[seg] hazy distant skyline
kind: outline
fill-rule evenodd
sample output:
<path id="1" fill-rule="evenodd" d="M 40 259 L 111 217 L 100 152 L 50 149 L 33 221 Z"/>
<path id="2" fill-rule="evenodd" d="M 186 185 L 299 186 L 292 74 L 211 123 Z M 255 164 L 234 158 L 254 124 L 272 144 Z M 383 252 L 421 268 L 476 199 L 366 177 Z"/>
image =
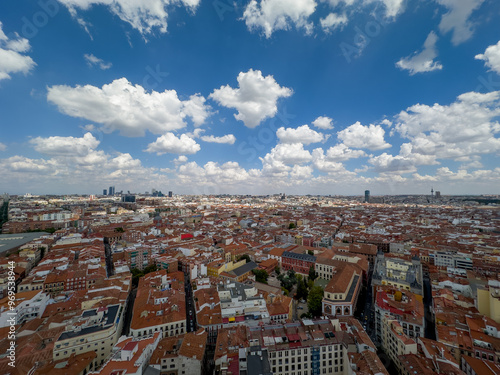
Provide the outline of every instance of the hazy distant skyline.
<path id="1" fill-rule="evenodd" d="M 0 193 L 23 194 L 99 194 L 113 184 L 117 190 L 142 192 L 154 189 L 185 194 L 285 194 L 360 195 L 369 189 L 372 195 L 429 194 L 431 186 L 443 194 L 499 194 L 500 179 L 500 35 L 498 31 L 500 8 L 495 0 L 452 1 L 448 0 L 307 0 L 183 1 L 152 0 L 145 2 L 90 0 L 3 0 L 0 9 Z"/>

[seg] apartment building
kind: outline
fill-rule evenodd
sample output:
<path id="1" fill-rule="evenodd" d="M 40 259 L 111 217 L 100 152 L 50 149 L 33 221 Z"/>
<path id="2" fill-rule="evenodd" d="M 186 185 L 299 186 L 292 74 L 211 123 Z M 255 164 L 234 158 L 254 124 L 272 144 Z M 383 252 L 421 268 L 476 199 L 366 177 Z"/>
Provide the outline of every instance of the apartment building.
<path id="1" fill-rule="evenodd" d="M 89 373 L 89 375 L 115 375 L 119 374 L 136 375 L 141 375 L 145 374 L 151 357 L 161 339 L 161 332 L 158 332 L 153 335 L 141 339 L 129 338 L 123 340 L 116 344 L 112 352 L 105 362 L 100 368 Z"/>
<path id="2" fill-rule="evenodd" d="M 338 262 L 332 277 L 324 290 L 324 294 L 322 302 L 322 311 L 324 315 L 332 317 L 347 316 L 353 316 L 359 294 L 361 289 L 362 277 L 360 269 L 355 265 L 343 262 Z"/>
<path id="3" fill-rule="evenodd" d="M 169 337 L 162 339 L 159 343 L 150 360 L 150 366 L 154 369 L 160 372 L 161 375 L 186 375 L 203 374 L 205 370 L 205 351 L 207 339 L 207 333 L 202 329 L 197 331 L 188 333 L 181 337 Z"/>
<path id="4" fill-rule="evenodd" d="M 119 304 L 85 310 L 82 313 L 77 319 L 65 327 L 65 331 L 60 334 L 55 343 L 53 353 L 53 360 L 56 361 L 76 355 L 91 351 L 94 351 L 97 355 L 90 367 L 94 370 L 101 366 L 112 351 L 121 334 L 124 318 L 124 310 L 123 306 Z"/>
<path id="5" fill-rule="evenodd" d="M 133 315 L 130 328 L 130 334 L 134 337 L 142 337 L 154 334 L 156 332 L 162 332 L 163 337 L 179 335 L 186 333 L 186 313 L 184 283 L 184 277 L 183 273 L 179 271 L 168 275 L 164 269 L 156 272 L 153 272 L 140 279 L 139 285 L 133 311 Z"/>
<path id="6" fill-rule="evenodd" d="M 51 297 L 39 290 L 37 291 L 29 291 L 16 293 L 15 304 L 14 310 L 10 309 L 8 297 L 3 298 L 0 302 L 0 328 L 10 326 L 9 319 L 14 318 L 17 325 L 21 325 L 26 322 L 42 316 Z"/>
<path id="7" fill-rule="evenodd" d="M 243 324 L 250 326 L 257 326 L 260 322 L 269 324 L 270 316 L 267 307 L 266 301 L 255 287 L 236 282 L 225 281 L 218 284 L 217 289 L 219 295 L 223 327 L 228 327 L 232 325 Z"/>
<path id="8" fill-rule="evenodd" d="M 383 285 L 388 285 L 403 290 L 407 290 L 419 295 L 423 295 L 422 267 L 418 257 L 413 257 L 411 261 L 387 256 L 380 252 L 378 252 L 376 259 L 372 279 L 372 286 Z"/>
<path id="9" fill-rule="evenodd" d="M 399 322 L 393 319 L 383 319 L 382 338 L 382 347 L 383 349 L 397 367 L 399 372 L 402 373 L 402 365 L 399 356 L 410 354 L 417 354 L 417 342 L 404 334 L 403 329 Z"/>
<path id="10" fill-rule="evenodd" d="M 308 275 L 311 267 L 315 268 L 316 258 L 315 256 L 308 254 L 296 253 L 285 251 L 282 255 L 282 267 L 283 271 L 287 271 L 292 269 L 296 272 L 304 275 Z"/>
<path id="11" fill-rule="evenodd" d="M 417 295 L 407 291 L 401 291 L 388 286 L 386 287 L 377 287 L 375 299 L 375 331 L 378 341 L 382 341 L 382 333 L 384 319 L 393 319 L 399 322 L 403 329 L 403 333 L 414 339 L 424 335 L 425 329 L 425 325 L 424 306 L 422 300 L 422 296 Z"/>

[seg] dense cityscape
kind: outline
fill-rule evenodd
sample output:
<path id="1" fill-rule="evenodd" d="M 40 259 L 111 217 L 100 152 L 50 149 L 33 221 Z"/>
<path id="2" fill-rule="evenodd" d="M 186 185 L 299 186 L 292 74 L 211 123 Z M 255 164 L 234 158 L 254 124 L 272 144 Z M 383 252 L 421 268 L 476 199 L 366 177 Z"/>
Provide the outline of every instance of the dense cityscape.
<path id="1" fill-rule="evenodd" d="M 1 0 L 0 15 L 0 375 L 500 375 L 500 0 Z"/>
<path id="2" fill-rule="evenodd" d="M 1 339 L 0 373 L 8 374 L 299 374 L 500 374 L 500 213 L 499 196 L 448 196 L 432 190 L 429 195 L 371 196 L 369 190 L 358 196 L 289 196 L 282 193 L 265 196 L 186 196 L 154 190 L 141 194 L 117 192 L 113 185 L 101 195 L 79 196 L 3 195 L 0 274 L 0 321 Z M 15 299 L 11 298 L 9 281 L 15 281 Z M 15 367 L 9 365 L 15 353 Z"/>

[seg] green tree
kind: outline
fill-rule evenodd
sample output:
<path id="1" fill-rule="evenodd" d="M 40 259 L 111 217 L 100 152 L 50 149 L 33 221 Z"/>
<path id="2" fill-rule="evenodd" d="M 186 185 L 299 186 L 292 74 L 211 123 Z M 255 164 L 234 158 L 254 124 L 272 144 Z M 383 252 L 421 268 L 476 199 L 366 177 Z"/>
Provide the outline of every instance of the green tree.
<path id="1" fill-rule="evenodd" d="M 237 259 L 237 261 L 242 261 L 240 260 L 245 259 L 247 264 L 248 263 L 251 261 L 249 254 L 248 256 L 248 254 L 244 254 L 240 256 Z"/>
<path id="2" fill-rule="evenodd" d="M 136 268 L 134 268 L 131 270 L 132 276 L 132 285 L 135 287 L 137 287 L 139 282 L 139 279 L 144 276 L 144 272 Z"/>
<path id="3" fill-rule="evenodd" d="M 297 278 L 294 270 L 292 269 L 286 273 L 282 273 L 278 276 L 278 280 L 280 281 L 282 287 L 283 287 L 289 291 L 290 291 L 297 282 Z"/>
<path id="4" fill-rule="evenodd" d="M 314 252 L 312 250 L 308 250 L 308 254 L 310 255 L 314 255 Z"/>
<path id="5" fill-rule="evenodd" d="M 309 293 L 307 283 L 305 278 L 301 278 L 303 277 L 300 275 L 298 275 L 297 286 L 297 290 L 296 297 L 299 299 L 307 299 Z"/>
<path id="6" fill-rule="evenodd" d="M 254 269 L 252 272 L 253 272 L 256 277 L 256 281 L 259 282 L 267 284 L 268 274 L 265 270 Z"/>
<path id="7" fill-rule="evenodd" d="M 318 317 L 321 316 L 322 312 L 322 306 L 323 292 L 324 292 L 323 288 L 322 288 L 318 286 L 314 286 L 309 293 L 308 299 L 307 301 L 309 313 L 314 317 Z"/>
<path id="8" fill-rule="evenodd" d="M 156 265 L 157 264 L 151 264 L 144 268 L 143 273 L 144 274 L 148 274 L 148 273 L 157 271 L 158 269 Z"/>
<path id="9" fill-rule="evenodd" d="M 275 273 L 278 275 L 280 275 L 281 271 L 279 266 L 276 266 L 275 269 Z"/>
<path id="10" fill-rule="evenodd" d="M 121 233 L 125 232 L 125 231 L 122 227 L 118 227 L 113 230 L 116 232 Z"/>
<path id="11" fill-rule="evenodd" d="M 290 223 L 289 224 L 289 229 L 292 229 L 296 228 L 296 224 L 292 222 Z"/>
<path id="12" fill-rule="evenodd" d="M 309 271 L 309 279 L 314 281 L 318 276 L 318 275 L 315 270 L 313 265 L 311 265 Z"/>

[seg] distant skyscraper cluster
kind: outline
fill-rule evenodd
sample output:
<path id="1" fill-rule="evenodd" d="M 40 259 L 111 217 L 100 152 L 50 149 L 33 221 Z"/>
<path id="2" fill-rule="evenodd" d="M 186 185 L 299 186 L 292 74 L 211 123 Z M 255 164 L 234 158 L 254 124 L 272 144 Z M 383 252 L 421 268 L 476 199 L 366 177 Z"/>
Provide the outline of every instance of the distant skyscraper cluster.
<path id="1" fill-rule="evenodd" d="M 365 197 L 364 201 L 365 203 L 369 203 L 370 201 L 370 190 L 365 190 Z"/>

